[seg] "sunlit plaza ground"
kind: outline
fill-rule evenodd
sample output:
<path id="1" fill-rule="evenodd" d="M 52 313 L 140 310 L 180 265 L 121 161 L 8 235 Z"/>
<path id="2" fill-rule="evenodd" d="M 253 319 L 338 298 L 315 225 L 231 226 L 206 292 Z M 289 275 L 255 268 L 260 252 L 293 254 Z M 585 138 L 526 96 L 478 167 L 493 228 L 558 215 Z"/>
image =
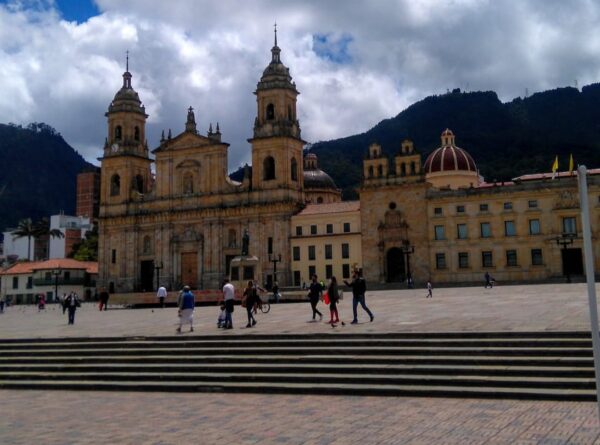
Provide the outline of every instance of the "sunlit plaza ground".
<path id="1" fill-rule="evenodd" d="M 212 444 L 443 444 L 525 444 L 600 443 L 596 406 L 592 403 L 454 399 L 354 397 L 230 394 L 188 394 L 42 391 L 11 391 L 0 391 L 0 443 L 14 444 L 48 443 L 65 444 L 93 443 Z M 485 290 L 481 287 L 434 289 L 434 299 L 426 299 L 424 289 L 367 292 L 367 302 L 375 314 L 373 323 L 359 308 L 360 324 L 333 329 L 325 323 L 309 323 L 311 313 L 309 303 L 274 304 L 269 314 L 259 314 L 257 327 L 245 329 L 245 311 L 237 305 L 234 315 L 234 331 L 222 331 L 216 328 L 217 306 L 197 307 L 195 317 L 196 335 L 282 333 L 399 332 L 590 330 L 585 283 L 522 286 L 502 286 Z M 67 325 L 67 316 L 52 304 L 41 314 L 35 307 L 10 306 L 0 317 L 1 338 L 111 336 L 154 336 L 175 335 L 176 308 L 125 309 L 114 307 L 100 313 L 95 304 L 85 304 L 78 312 L 73 326 Z M 352 320 L 351 297 L 347 294 L 340 306 L 341 319 Z"/>

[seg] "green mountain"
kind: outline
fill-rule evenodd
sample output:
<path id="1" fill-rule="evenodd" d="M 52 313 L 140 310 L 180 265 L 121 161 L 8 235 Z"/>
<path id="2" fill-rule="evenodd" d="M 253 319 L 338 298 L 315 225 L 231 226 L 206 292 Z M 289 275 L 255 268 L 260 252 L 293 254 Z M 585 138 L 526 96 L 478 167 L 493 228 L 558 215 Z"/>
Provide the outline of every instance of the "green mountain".
<path id="1" fill-rule="evenodd" d="M 59 133 L 51 127 L 42 123 L 33 123 L 25 127 L 9 124 L 0 124 L 0 157 L 1 161 L 0 176 L 0 232 L 8 228 L 16 226 L 19 220 L 29 217 L 36 221 L 43 217 L 58 213 L 62 210 L 67 214 L 74 214 L 76 197 L 76 177 L 79 172 L 91 166 L 70 146 L 65 141 Z"/>
<path id="2" fill-rule="evenodd" d="M 462 92 L 458 89 L 443 95 L 428 97 L 412 105 L 393 118 L 384 120 L 366 132 L 339 139 L 315 143 L 308 149 L 319 157 L 320 168 L 327 172 L 342 190 L 345 200 L 357 197 L 355 189 L 360 183 L 362 175 L 362 161 L 370 144 L 375 141 L 381 144 L 384 153 L 391 157 L 399 150 L 401 141 L 407 138 L 412 140 L 425 161 L 427 155 L 440 145 L 440 135 L 445 128 L 450 128 L 456 136 L 456 144 L 470 152 L 485 180 L 507 180 L 526 173 L 550 171 L 553 160 L 558 154 L 561 171 L 568 169 L 568 156 L 572 153 L 576 164 L 586 164 L 588 168 L 600 166 L 600 84 L 592 84 L 579 89 L 567 87 L 542 92 L 523 99 L 519 98 L 503 104 L 494 92 Z"/>

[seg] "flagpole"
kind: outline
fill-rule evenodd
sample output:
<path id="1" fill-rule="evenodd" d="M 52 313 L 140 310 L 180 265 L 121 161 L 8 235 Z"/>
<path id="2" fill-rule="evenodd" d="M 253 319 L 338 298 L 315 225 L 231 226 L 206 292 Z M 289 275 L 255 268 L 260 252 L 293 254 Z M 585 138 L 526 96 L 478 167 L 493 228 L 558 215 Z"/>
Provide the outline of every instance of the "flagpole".
<path id="1" fill-rule="evenodd" d="M 594 258 L 593 254 L 588 196 L 587 181 L 587 171 L 586 166 L 582 165 L 577 168 L 578 174 L 578 181 L 580 197 L 580 202 L 584 247 L 585 265 L 591 328 L 595 376 L 597 404 L 598 404 L 598 414 L 600 419 L 600 339 L 598 329 L 598 316 L 595 283 Z"/>

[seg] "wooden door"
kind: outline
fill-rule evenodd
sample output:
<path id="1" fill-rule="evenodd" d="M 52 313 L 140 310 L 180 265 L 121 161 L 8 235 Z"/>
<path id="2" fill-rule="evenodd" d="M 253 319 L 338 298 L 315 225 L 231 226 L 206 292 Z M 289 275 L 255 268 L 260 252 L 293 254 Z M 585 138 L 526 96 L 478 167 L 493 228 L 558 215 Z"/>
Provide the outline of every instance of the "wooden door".
<path id="1" fill-rule="evenodd" d="M 198 265 L 198 258 L 197 252 L 185 252 L 181 254 L 181 277 L 182 285 L 186 285 L 193 289 L 197 288 L 198 277 L 197 273 Z"/>

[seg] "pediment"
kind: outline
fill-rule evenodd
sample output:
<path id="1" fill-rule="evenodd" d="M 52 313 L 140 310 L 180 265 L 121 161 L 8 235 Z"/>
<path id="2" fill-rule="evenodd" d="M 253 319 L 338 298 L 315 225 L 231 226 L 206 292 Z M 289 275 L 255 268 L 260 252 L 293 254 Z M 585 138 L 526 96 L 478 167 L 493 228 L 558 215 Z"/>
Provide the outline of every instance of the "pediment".
<path id="1" fill-rule="evenodd" d="M 207 137 L 196 134 L 189 132 L 184 132 L 167 142 L 166 148 L 169 150 L 175 150 L 186 149 L 194 147 L 213 145 L 215 141 L 212 141 Z"/>

